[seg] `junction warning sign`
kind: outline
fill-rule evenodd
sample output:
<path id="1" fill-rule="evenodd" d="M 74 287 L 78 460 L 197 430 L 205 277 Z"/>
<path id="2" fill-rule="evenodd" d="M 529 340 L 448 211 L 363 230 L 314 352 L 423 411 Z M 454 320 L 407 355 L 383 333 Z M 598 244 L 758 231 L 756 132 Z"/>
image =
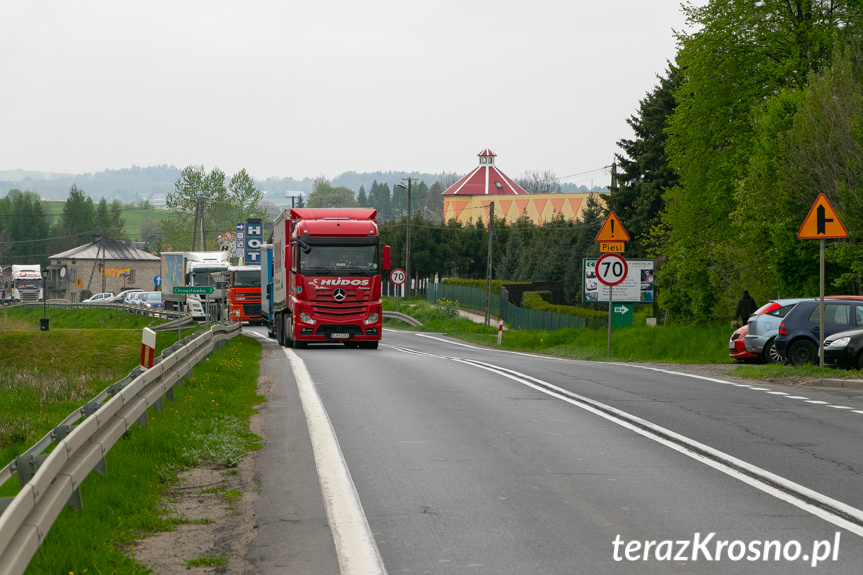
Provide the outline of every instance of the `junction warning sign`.
<path id="1" fill-rule="evenodd" d="M 826 197 L 822 192 L 817 198 L 796 236 L 800 239 L 821 239 L 846 238 L 849 234 Z"/>

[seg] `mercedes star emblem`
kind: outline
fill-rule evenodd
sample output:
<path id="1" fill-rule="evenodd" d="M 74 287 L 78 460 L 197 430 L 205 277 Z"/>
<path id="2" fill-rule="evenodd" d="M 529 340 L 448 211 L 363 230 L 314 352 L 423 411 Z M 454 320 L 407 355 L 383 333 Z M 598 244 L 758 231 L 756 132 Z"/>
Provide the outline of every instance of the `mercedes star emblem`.
<path id="1" fill-rule="evenodd" d="M 346 294 L 345 290 L 341 288 L 337 288 L 333 293 L 333 296 L 336 301 L 342 301 L 346 298 Z"/>

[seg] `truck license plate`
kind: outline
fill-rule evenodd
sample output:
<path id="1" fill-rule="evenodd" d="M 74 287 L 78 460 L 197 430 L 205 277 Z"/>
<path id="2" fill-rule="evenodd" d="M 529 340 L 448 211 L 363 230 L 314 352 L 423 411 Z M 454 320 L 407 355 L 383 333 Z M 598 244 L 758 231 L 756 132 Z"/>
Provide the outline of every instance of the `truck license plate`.
<path id="1" fill-rule="evenodd" d="M 332 333 L 331 332 L 330 337 L 334 339 L 347 339 L 351 336 L 350 335 L 346 333 Z"/>

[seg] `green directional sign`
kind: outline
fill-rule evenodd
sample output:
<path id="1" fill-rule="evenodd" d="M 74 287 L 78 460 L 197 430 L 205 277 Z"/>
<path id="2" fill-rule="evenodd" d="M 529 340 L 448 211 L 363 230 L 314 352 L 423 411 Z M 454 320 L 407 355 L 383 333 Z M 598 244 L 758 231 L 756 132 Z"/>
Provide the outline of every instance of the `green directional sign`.
<path id="1" fill-rule="evenodd" d="M 614 302 L 611 309 L 612 314 L 611 319 L 611 324 L 612 328 L 617 328 L 629 326 L 633 325 L 633 306 L 629 304 L 618 303 Z"/>
<path id="2" fill-rule="evenodd" d="M 214 293 L 214 287 L 210 286 L 174 286 L 172 293 L 175 294 L 194 294 L 209 295 Z"/>

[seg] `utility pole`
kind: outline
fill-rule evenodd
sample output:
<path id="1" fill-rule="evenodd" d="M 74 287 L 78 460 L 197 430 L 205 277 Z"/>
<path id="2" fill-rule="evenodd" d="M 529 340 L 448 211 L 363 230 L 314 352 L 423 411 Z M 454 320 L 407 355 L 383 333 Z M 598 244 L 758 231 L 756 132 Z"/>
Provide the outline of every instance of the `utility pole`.
<path id="1" fill-rule="evenodd" d="M 198 224 L 198 219 L 200 204 L 200 197 L 198 194 L 195 201 L 195 209 L 193 229 L 192 240 L 191 251 L 195 251 L 196 243 L 196 239 Z"/>
<path id="2" fill-rule="evenodd" d="M 203 197 L 197 196 L 200 203 L 200 231 L 201 247 L 201 251 L 206 251 L 205 238 L 204 212 Z"/>
<path id="3" fill-rule="evenodd" d="M 484 323 L 486 327 L 490 327 L 490 311 L 491 293 L 492 271 L 493 239 L 494 211 L 494 202 L 492 201 L 489 205 L 488 232 L 487 276 L 486 281 L 486 310 Z"/>
<path id="4" fill-rule="evenodd" d="M 105 245 L 105 235 L 106 231 L 103 227 L 102 232 L 101 242 L 102 250 L 102 264 L 101 268 L 102 272 L 102 286 L 101 293 L 106 293 L 106 283 L 105 266 L 106 262 Z"/>
<path id="5" fill-rule="evenodd" d="M 405 265 L 405 269 L 407 285 L 407 297 L 411 296 L 410 252 L 410 238 L 411 216 L 411 182 L 417 178 L 407 177 L 407 187 L 402 184 L 397 184 L 397 186 L 407 190 L 407 217 L 406 232 Z"/>
<path id="6" fill-rule="evenodd" d="M 614 193 L 617 189 L 617 172 L 616 157 L 611 166 L 611 181 L 610 192 Z"/>

